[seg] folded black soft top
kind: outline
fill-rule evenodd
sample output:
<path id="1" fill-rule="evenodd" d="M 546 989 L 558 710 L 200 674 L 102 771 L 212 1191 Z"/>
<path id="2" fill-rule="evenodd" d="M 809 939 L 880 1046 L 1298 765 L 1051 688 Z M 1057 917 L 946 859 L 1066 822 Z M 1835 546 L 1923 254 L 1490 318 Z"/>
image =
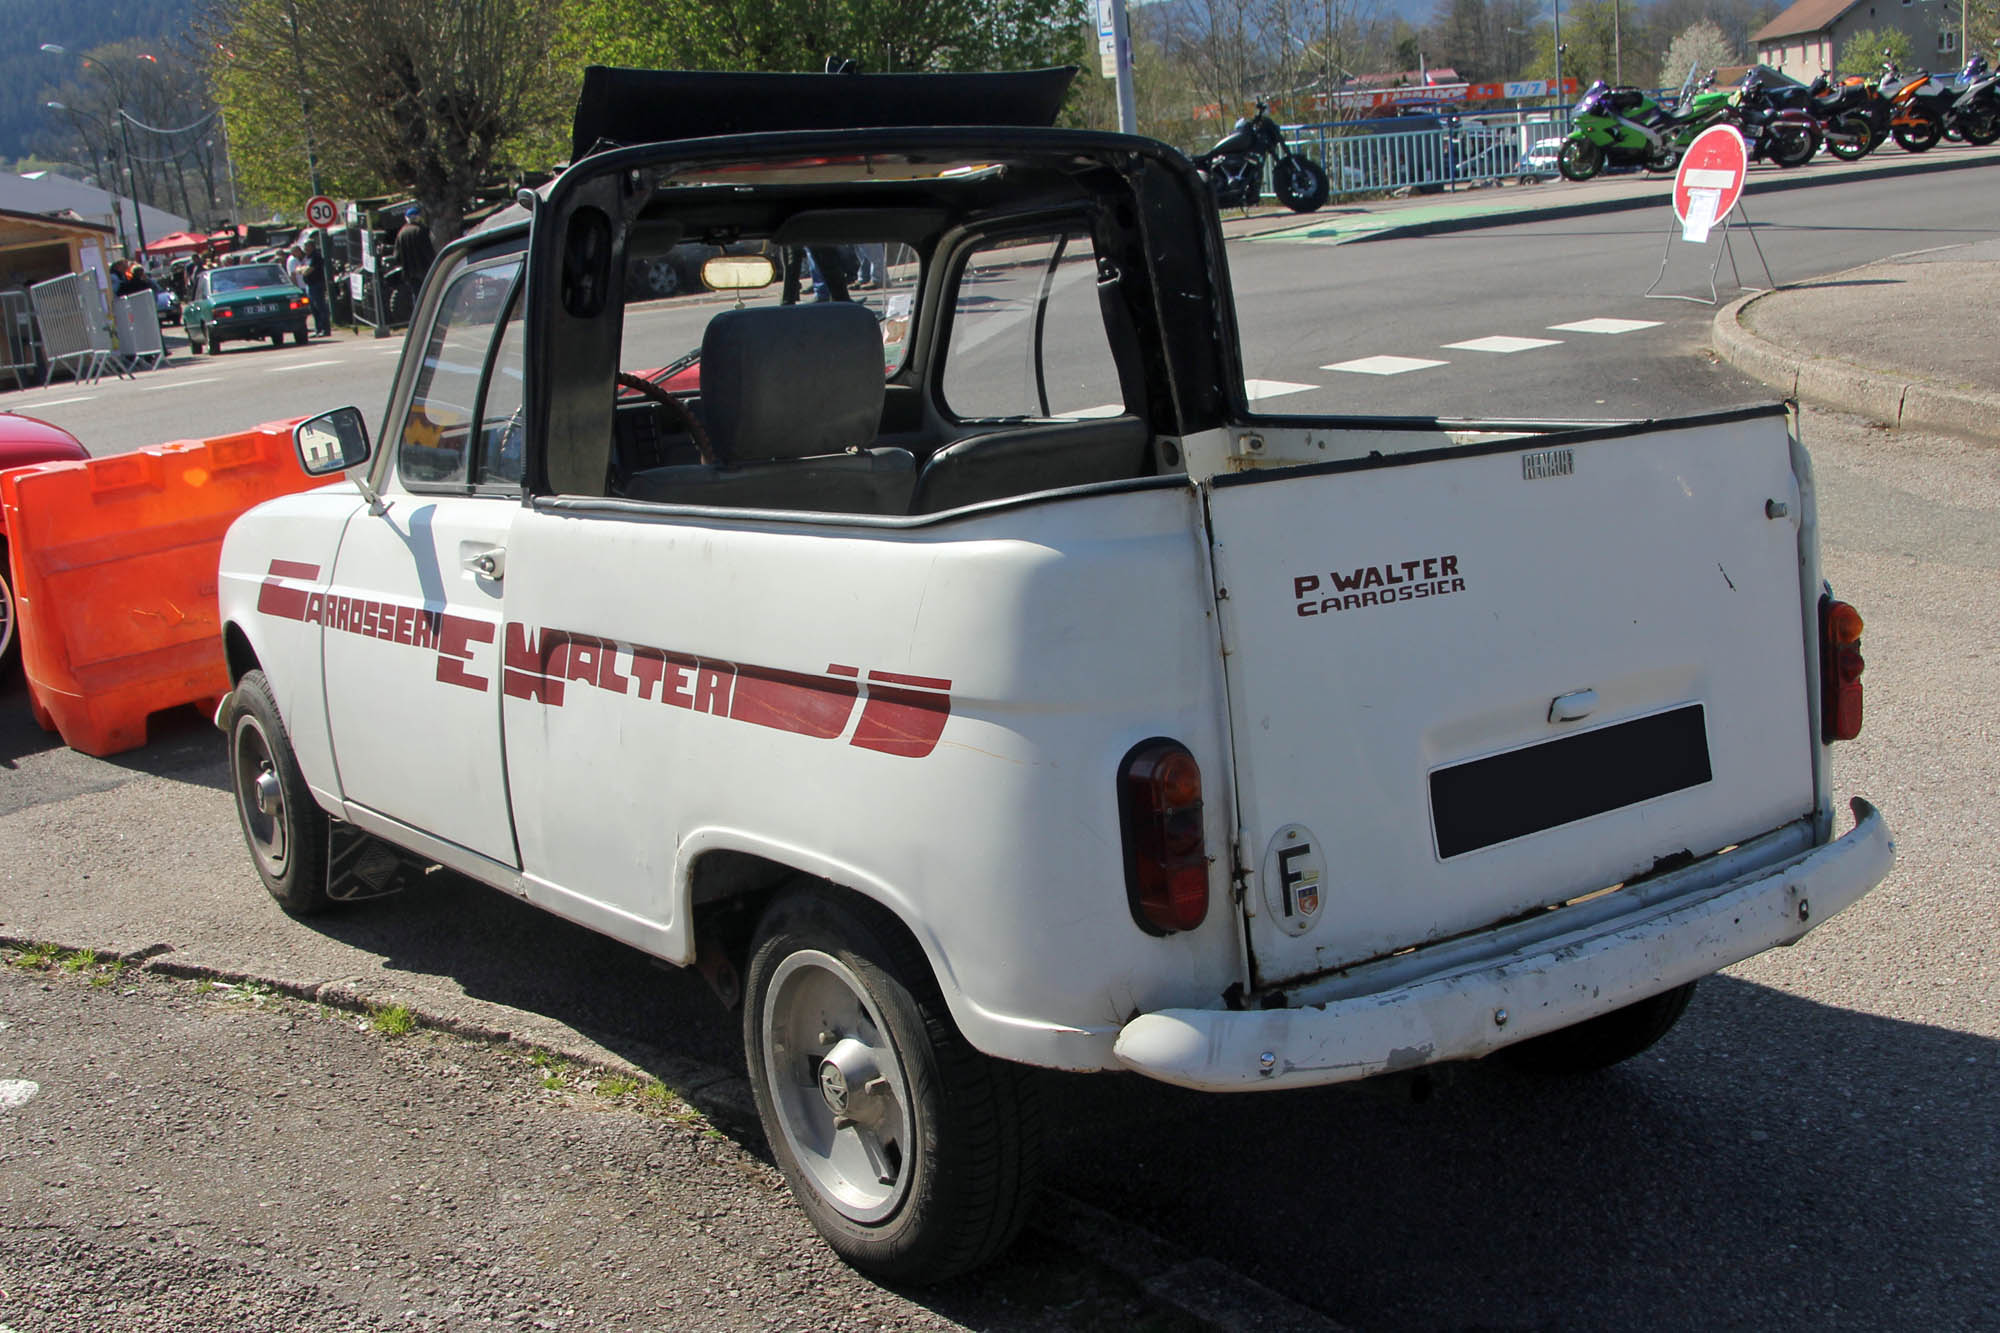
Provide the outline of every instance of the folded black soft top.
<path id="1" fill-rule="evenodd" d="M 586 70 L 573 128 L 573 162 L 607 147 L 743 133 L 916 126 L 1051 126 L 1077 69 L 1073 66 L 1004 73 L 938 74 L 807 74 L 659 71 L 590 66 Z"/>

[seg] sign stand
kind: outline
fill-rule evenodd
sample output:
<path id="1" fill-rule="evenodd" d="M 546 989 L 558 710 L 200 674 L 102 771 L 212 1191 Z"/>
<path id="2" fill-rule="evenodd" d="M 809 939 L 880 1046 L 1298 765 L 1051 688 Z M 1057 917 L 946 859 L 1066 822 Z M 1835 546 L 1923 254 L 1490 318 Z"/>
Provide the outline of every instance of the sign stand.
<path id="1" fill-rule="evenodd" d="M 1658 274 L 1642 296 L 1653 299 L 1675 299 L 1712 305 L 1720 303 L 1716 281 L 1723 255 L 1728 255 L 1736 288 L 1743 290 L 1775 290 L 1777 286 L 1750 219 L 1740 202 L 1747 171 L 1748 148 L 1736 127 L 1722 124 L 1701 132 L 1689 147 L 1677 169 L 1672 206 L 1683 240 L 1705 245 L 1718 222 L 1722 229 L 1722 244 L 1709 271 L 1709 298 L 1657 291 L 1670 260 L 1675 228 L 1670 224 Z M 1753 245 L 1769 287 L 1753 289 L 1744 286 L 1731 243 L 1730 228 L 1732 217 L 1740 217 Z"/>

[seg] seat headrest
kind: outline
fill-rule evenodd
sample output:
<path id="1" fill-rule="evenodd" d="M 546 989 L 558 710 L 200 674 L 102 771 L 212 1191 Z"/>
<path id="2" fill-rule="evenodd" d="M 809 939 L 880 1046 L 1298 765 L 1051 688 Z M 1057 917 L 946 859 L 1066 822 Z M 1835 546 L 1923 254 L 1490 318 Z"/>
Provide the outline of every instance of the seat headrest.
<path id="1" fill-rule="evenodd" d="M 853 303 L 829 302 L 725 311 L 710 319 L 702 340 L 701 401 L 707 428 L 720 458 L 726 463 L 811 457 L 871 445 L 879 428 L 885 394 L 883 344 L 879 323 L 866 307 Z"/>

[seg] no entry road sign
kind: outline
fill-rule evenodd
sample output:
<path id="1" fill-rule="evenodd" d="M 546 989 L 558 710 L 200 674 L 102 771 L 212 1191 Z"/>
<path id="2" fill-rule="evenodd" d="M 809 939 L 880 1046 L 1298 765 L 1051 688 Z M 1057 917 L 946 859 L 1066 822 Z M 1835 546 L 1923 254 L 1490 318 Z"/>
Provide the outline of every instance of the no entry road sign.
<path id="1" fill-rule="evenodd" d="M 1730 125 L 1718 125 L 1701 132 L 1689 147 L 1677 170 L 1673 199 L 1675 214 L 1686 225 L 1693 215 L 1703 220 L 1703 227 L 1727 216 L 1740 197 L 1747 168 L 1747 147 L 1739 129 Z"/>

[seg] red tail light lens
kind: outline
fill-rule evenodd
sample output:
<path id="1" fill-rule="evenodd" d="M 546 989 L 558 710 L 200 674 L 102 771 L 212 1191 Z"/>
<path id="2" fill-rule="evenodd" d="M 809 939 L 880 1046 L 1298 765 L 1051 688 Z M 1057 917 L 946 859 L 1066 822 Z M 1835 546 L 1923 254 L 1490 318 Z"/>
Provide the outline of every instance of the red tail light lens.
<path id="1" fill-rule="evenodd" d="M 289 303 L 289 309 L 296 310 L 308 309 L 308 301 L 304 299 L 292 299 Z"/>
<path id="2" fill-rule="evenodd" d="M 1201 777 L 1198 765 L 1185 747 L 1170 739 L 1155 739 L 1142 743 L 1125 757 L 1119 773 L 1119 803 L 1124 846 L 1128 897 L 1135 921 L 1147 932 L 1160 935 L 1195 929 L 1205 920 L 1209 903 L 1208 858 L 1205 847 Z"/>
<path id="3" fill-rule="evenodd" d="M 1855 739 L 1861 730 L 1863 717 L 1863 695 L 1862 676 L 1865 664 L 1861 651 L 1863 621 L 1857 609 L 1846 603 L 1823 597 L 1821 607 L 1822 736 L 1825 742 Z"/>
<path id="4" fill-rule="evenodd" d="M 217 319 L 229 319 L 234 317 L 234 311 L 230 308 L 225 307 L 216 310 L 215 314 Z"/>

